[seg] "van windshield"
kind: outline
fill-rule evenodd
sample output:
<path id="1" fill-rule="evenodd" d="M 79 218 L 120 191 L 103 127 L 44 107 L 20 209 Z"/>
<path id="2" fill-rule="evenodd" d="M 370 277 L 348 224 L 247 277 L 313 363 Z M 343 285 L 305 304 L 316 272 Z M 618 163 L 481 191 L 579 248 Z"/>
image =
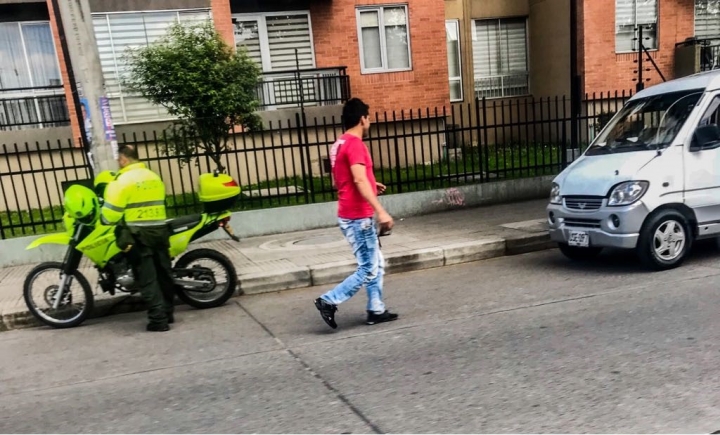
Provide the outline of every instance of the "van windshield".
<path id="1" fill-rule="evenodd" d="M 703 93 L 703 90 L 693 90 L 658 95 L 632 101 L 624 106 L 617 117 L 613 118 L 608 126 L 588 150 L 586 155 L 596 155 L 612 153 L 662 149 L 670 145 L 677 135 Z"/>

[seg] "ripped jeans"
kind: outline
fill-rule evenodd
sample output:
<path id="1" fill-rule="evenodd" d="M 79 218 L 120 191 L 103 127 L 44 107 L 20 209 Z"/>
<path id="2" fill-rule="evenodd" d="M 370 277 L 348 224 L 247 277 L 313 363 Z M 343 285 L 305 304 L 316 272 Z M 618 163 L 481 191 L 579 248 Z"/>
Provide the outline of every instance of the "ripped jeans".
<path id="1" fill-rule="evenodd" d="M 332 290 L 321 296 L 327 302 L 338 305 L 346 301 L 356 294 L 364 284 L 366 288 L 368 297 L 367 311 L 371 311 L 381 315 L 386 309 L 382 298 L 383 287 L 384 261 L 380 248 L 376 226 L 374 218 L 367 218 L 357 220 L 339 219 L 340 228 L 347 241 L 351 246 L 358 263 L 358 268 L 355 273 L 347 278 Z"/>

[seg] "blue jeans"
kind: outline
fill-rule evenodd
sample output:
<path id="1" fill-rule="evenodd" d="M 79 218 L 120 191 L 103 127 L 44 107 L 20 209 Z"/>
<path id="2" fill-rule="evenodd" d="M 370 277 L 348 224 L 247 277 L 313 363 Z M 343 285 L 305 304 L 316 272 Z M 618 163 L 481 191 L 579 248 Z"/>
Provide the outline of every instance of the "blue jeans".
<path id="1" fill-rule="evenodd" d="M 358 263 L 358 268 L 355 273 L 347 278 L 332 290 L 321 296 L 326 301 L 332 304 L 338 305 L 346 301 L 356 294 L 364 284 L 368 295 L 367 310 L 381 315 L 386 309 L 382 298 L 382 293 L 384 269 L 384 260 L 380 248 L 376 226 L 373 218 L 367 218 L 357 220 L 339 219 L 340 228 L 347 241 L 351 246 Z"/>

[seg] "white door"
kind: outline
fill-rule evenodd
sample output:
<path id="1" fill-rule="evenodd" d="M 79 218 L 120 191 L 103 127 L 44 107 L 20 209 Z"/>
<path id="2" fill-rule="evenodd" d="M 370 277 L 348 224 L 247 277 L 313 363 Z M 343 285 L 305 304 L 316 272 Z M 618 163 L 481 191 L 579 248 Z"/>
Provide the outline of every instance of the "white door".
<path id="1" fill-rule="evenodd" d="M 700 226 L 707 225 L 714 225 L 720 223 L 720 141 L 698 150 L 693 148 L 694 140 L 691 138 L 686 142 L 684 164 L 685 188 L 685 203 L 694 210 Z M 716 93 L 709 101 L 696 127 L 712 125 L 718 125 L 720 118 L 720 94 Z M 709 228 L 710 232 L 717 232 Z"/>

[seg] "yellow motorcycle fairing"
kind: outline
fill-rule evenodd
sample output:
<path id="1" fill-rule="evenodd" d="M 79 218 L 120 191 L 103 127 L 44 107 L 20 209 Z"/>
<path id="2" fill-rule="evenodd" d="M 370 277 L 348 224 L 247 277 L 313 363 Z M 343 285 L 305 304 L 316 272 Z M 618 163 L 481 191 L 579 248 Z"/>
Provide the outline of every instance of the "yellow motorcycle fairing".
<path id="1" fill-rule="evenodd" d="M 75 248 L 84 254 L 89 259 L 102 269 L 108 262 L 108 261 L 121 252 L 120 248 L 116 244 L 115 225 L 104 225 L 98 222 L 92 232 L 81 241 Z"/>
<path id="2" fill-rule="evenodd" d="M 55 233 L 57 234 L 52 234 L 41 237 L 30 243 L 26 248 L 28 250 L 36 248 L 42 245 L 48 244 L 69 245 L 71 240 L 71 235 L 64 233 Z"/>

